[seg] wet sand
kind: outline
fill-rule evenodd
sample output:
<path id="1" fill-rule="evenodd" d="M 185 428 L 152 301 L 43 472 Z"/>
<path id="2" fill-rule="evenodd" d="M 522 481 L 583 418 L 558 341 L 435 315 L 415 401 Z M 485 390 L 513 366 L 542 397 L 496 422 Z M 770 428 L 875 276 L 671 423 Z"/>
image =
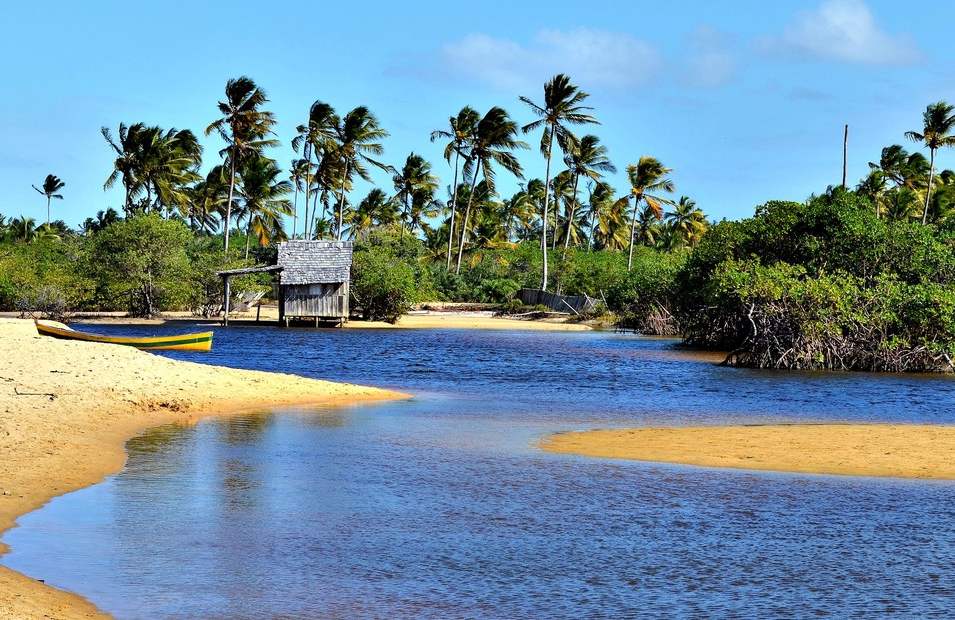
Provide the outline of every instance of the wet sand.
<path id="1" fill-rule="evenodd" d="M 955 426 L 908 424 L 843 424 L 826 423 L 664 428 L 613 429 L 560 433 L 544 439 L 540 445 L 545 451 L 597 457 L 672 463 L 710 467 L 820 474 L 955 480 Z"/>
<path id="2" fill-rule="evenodd" d="M 288 405 L 344 405 L 366 401 L 406 398 L 404 394 L 368 387 L 308 379 L 299 376 L 240 370 L 172 360 L 121 346 L 58 340 L 37 335 L 32 321 L 0 318 L 0 525 L 0 533 L 13 525 L 16 518 L 43 505 L 51 498 L 97 482 L 122 468 L 125 461 L 125 441 L 152 426 L 169 423 L 191 424 L 205 415 L 230 415 L 254 409 Z M 87 601 L 0 566 L 0 618 L 95 618 L 104 617 Z"/>

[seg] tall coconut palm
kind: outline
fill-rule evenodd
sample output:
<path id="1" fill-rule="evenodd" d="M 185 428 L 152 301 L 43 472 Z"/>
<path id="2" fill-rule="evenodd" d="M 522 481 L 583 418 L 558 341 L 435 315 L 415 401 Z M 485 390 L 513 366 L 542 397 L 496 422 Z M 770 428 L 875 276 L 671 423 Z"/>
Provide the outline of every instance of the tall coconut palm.
<path id="1" fill-rule="evenodd" d="M 358 238 L 364 233 L 377 226 L 392 225 L 398 218 L 398 210 L 393 198 L 389 197 L 384 191 L 378 188 L 373 188 L 359 203 L 352 214 L 349 235 L 352 239 Z"/>
<path id="2" fill-rule="evenodd" d="M 877 219 L 882 217 L 882 209 L 885 193 L 888 189 L 887 184 L 887 179 L 885 173 L 879 169 L 871 169 L 868 175 L 857 185 L 856 190 L 857 193 L 872 201 Z"/>
<path id="3" fill-rule="evenodd" d="M 46 224 L 49 228 L 50 220 L 50 205 L 52 199 L 63 199 L 63 195 L 56 193 L 64 187 L 65 183 L 56 176 L 48 173 L 42 184 L 42 189 L 33 184 L 32 186 L 37 192 L 46 197 L 47 201 L 47 217 Z"/>
<path id="4" fill-rule="evenodd" d="M 603 216 L 604 218 L 616 201 L 614 190 L 608 183 L 600 181 L 588 184 L 588 200 L 586 214 L 587 219 L 589 223 L 588 229 L 591 249 L 596 249 L 596 232 L 598 223 Z"/>
<path id="5" fill-rule="evenodd" d="M 656 247 L 658 244 L 658 240 L 662 232 L 661 222 L 652 208 L 646 204 L 640 211 L 636 219 L 634 239 L 641 245 L 649 247 Z"/>
<path id="6" fill-rule="evenodd" d="M 303 190 L 303 182 L 308 175 L 308 162 L 304 159 L 293 158 L 290 167 L 289 176 L 289 180 L 294 189 L 292 215 L 293 223 L 292 239 L 296 238 L 297 234 L 297 226 L 298 214 L 297 210 L 298 198 L 299 193 Z M 307 197 L 306 199 L 306 208 L 307 206 Z"/>
<path id="7" fill-rule="evenodd" d="M 566 166 L 573 176 L 572 202 L 568 217 L 567 230 L 564 236 L 564 250 L 568 247 L 571 237 L 570 225 L 575 221 L 575 215 L 578 204 L 578 185 L 581 177 L 596 182 L 602 177 L 602 173 L 616 173 L 616 168 L 607 156 L 607 148 L 601 144 L 599 138 L 593 135 L 585 135 L 566 154 L 564 160 Z"/>
<path id="8" fill-rule="evenodd" d="M 901 186 L 892 189 L 886 192 L 884 200 L 886 219 L 890 221 L 910 221 L 919 217 L 920 200 L 915 191 L 907 187 Z"/>
<path id="9" fill-rule="evenodd" d="M 115 140 L 110 129 L 106 127 L 101 127 L 101 132 L 104 138 L 116 154 L 113 170 L 104 184 L 104 189 L 110 189 L 116 181 L 121 179 L 125 190 L 124 211 L 127 217 L 131 214 L 133 207 L 133 199 L 141 186 L 136 176 L 138 170 L 140 166 L 142 135 L 146 126 L 142 123 L 137 123 L 131 126 L 120 123 L 118 131 L 118 140 Z"/>
<path id="10" fill-rule="evenodd" d="M 666 213 L 665 220 L 672 229 L 677 239 L 682 243 L 688 245 L 695 245 L 708 227 L 705 215 L 701 209 L 697 206 L 695 201 L 685 196 L 681 196 L 675 205 L 672 211 Z"/>
<path id="11" fill-rule="evenodd" d="M 308 215 L 309 196 L 312 185 L 312 158 L 315 154 L 320 162 L 334 147 L 338 126 L 341 121 L 331 105 L 317 100 L 310 106 L 308 119 L 306 123 L 296 128 L 297 134 L 292 142 L 293 151 L 298 152 L 301 148 L 305 162 L 305 201 L 306 211 L 305 218 L 307 226 L 310 221 Z M 305 233 L 308 238 L 308 228 Z"/>
<path id="12" fill-rule="evenodd" d="M 939 101 L 928 106 L 923 114 L 923 132 L 909 131 L 904 135 L 911 140 L 923 143 L 930 151 L 929 177 L 924 202 L 922 217 L 922 225 L 927 223 L 931 195 L 934 176 L 934 163 L 937 150 L 943 147 L 955 145 L 955 135 L 950 135 L 955 127 L 955 107 L 943 101 Z"/>
<path id="13" fill-rule="evenodd" d="M 386 171 L 392 171 L 389 166 L 372 158 L 371 155 L 379 156 L 384 152 L 380 140 L 390 135 L 385 129 L 381 128 L 376 117 L 365 106 L 359 106 L 347 113 L 337 128 L 337 143 L 335 150 L 338 159 L 343 166 L 341 178 L 338 217 L 337 237 L 341 241 L 343 229 L 346 183 L 352 173 L 356 173 L 367 182 L 371 180 L 368 170 L 363 164 L 367 163 Z"/>
<path id="14" fill-rule="evenodd" d="M 291 215 L 292 206 L 287 196 L 292 192 L 292 184 L 286 180 L 278 180 L 282 172 L 275 161 L 262 155 L 245 158 L 240 174 L 241 182 L 241 191 L 247 223 L 246 230 L 247 234 L 245 256 L 249 255 L 249 238 L 254 234 L 261 246 L 268 246 L 274 241 L 280 241 L 286 238 L 282 223 L 283 216 Z"/>
<path id="15" fill-rule="evenodd" d="M 218 102 L 218 108 L 222 116 L 210 124 L 205 130 L 206 136 L 216 131 L 227 145 L 219 154 L 227 157 L 230 172 L 229 181 L 229 191 L 224 222 L 224 249 L 228 253 L 233 199 L 235 193 L 236 175 L 243 158 L 278 144 L 277 140 L 268 138 L 275 124 L 273 113 L 261 109 L 268 101 L 265 91 L 258 87 L 253 80 L 245 76 L 228 80 L 225 90 L 225 100 Z"/>
<path id="16" fill-rule="evenodd" d="M 544 103 L 538 104 L 527 97 L 521 96 L 520 100 L 529 106 L 533 112 L 539 119 L 524 126 L 523 131 L 527 133 L 543 127 L 540 149 L 546 161 L 545 187 L 550 187 L 550 170 L 554 138 L 563 152 L 568 152 L 571 146 L 576 143 L 576 138 L 569 128 L 570 125 L 594 124 L 599 122 L 588 113 L 592 108 L 581 105 L 589 95 L 571 83 L 570 78 L 563 74 L 558 74 L 544 84 Z M 545 194 L 543 209 L 542 245 L 543 253 L 542 290 L 546 290 L 548 277 L 547 242 L 547 226 L 549 203 L 549 194 Z"/>
<path id="17" fill-rule="evenodd" d="M 503 201 L 501 209 L 501 217 L 504 230 L 504 236 L 509 241 L 514 238 L 516 230 L 526 230 L 534 216 L 535 207 L 533 199 L 526 189 L 521 189 L 506 200 Z"/>
<path id="18" fill-rule="evenodd" d="M 450 271 L 451 265 L 452 245 L 454 236 L 458 194 L 458 178 L 460 158 L 464 157 L 467 161 L 470 157 L 470 148 L 473 143 L 477 126 L 481 118 L 479 113 L 468 105 L 458 112 L 457 116 L 449 118 L 449 130 L 436 130 L 431 133 L 431 142 L 441 139 L 449 139 L 444 150 L 444 156 L 447 162 L 451 165 L 452 154 L 454 159 L 454 172 L 451 201 L 449 205 L 450 213 L 449 233 L 446 257 L 446 270 Z"/>
<path id="19" fill-rule="evenodd" d="M 431 172 L 431 165 L 422 157 L 412 152 L 407 158 L 401 170 L 393 176 L 393 182 L 396 193 L 396 198 L 403 206 L 401 217 L 401 230 L 400 237 L 403 237 L 406 224 L 412 224 L 412 231 L 420 225 L 420 219 L 424 210 L 432 211 L 431 204 L 434 200 L 434 194 L 437 189 L 439 181 Z M 418 209 L 416 214 L 412 213 L 412 203 L 416 198 Z M 419 221 L 412 223 L 413 216 Z"/>
<path id="20" fill-rule="evenodd" d="M 228 189 L 225 169 L 220 164 L 211 169 L 204 179 L 192 186 L 190 193 L 190 202 L 189 215 L 190 227 L 197 232 L 213 232 L 218 226 L 218 220 L 224 212 Z"/>
<path id="21" fill-rule="evenodd" d="M 201 163 L 202 148 L 196 137 L 190 130 L 164 129 L 157 127 L 148 127 L 143 130 L 139 146 L 140 152 L 138 157 L 136 175 L 146 192 L 146 208 L 164 212 L 168 215 L 177 212 L 182 215 L 187 215 L 189 202 L 188 185 L 201 180 L 198 170 Z"/>
<path id="22" fill-rule="evenodd" d="M 659 192 L 672 193 L 675 189 L 675 184 L 668 176 L 672 170 L 664 167 L 660 161 L 650 156 L 642 156 L 636 164 L 632 164 L 627 167 L 627 175 L 631 186 L 630 195 L 623 200 L 633 200 L 633 213 L 632 218 L 628 260 L 628 272 L 632 269 L 633 250 L 635 239 L 638 210 L 642 202 L 650 209 L 657 220 L 661 220 L 663 216 L 663 205 L 673 205 L 672 200 L 660 195 Z"/>
<path id="23" fill-rule="evenodd" d="M 517 138 L 517 125 L 502 108 L 494 106 L 478 122 L 468 160 L 465 164 L 465 177 L 471 176 L 471 186 L 466 207 L 458 251 L 455 274 L 460 273 L 462 259 L 467 237 L 471 209 L 479 176 L 482 176 L 490 192 L 494 193 L 496 173 L 493 164 L 497 164 L 518 178 L 523 178 L 522 167 L 512 150 L 529 148 L 527 144 Z"/>

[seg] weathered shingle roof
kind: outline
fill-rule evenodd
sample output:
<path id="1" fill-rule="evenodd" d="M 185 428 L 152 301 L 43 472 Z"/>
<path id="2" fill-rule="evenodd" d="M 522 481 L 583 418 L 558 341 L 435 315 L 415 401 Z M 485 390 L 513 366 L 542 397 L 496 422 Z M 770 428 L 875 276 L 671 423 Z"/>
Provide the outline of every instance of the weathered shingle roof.
<path id="1" fill-rule="evenodd" d="M 352 261 L 352 241 L 319 241 L 293 240 L 278 244 L 278 265 L 282 267 L 279 283 L 296 285 L 301 284 L 336 283 L 349 281 Z"/>

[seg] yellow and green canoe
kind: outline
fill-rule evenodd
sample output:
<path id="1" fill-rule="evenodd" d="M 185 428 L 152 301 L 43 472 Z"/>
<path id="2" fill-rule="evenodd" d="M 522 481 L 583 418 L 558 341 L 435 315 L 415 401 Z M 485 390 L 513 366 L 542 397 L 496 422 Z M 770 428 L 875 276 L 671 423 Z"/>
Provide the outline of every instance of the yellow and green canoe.
<path id="1" fill-rule="evenodd" d="M 209 331 L 166 336 L 150 337 L 137 337 L 109 336 L 76 331 L 61 323 L 53 321 L 44 321 L 36 320 L 35 324 L 39 334 L 64 339 L 125 345 L 145 350 L 172 350 L 211 351 L 213 332 Z"/>

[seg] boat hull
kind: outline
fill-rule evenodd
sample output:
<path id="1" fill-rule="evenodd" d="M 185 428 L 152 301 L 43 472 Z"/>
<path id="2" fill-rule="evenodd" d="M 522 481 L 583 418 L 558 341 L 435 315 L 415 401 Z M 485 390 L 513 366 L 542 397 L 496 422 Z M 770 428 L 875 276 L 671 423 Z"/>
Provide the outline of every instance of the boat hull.
<path id="1" fill-rule="evenodd" d="M 63 339 L 131 346 L 143 350 L 166 350 L 207 351 L 211 350 L 213 333 L 210 331 L 158 337 L 131 337 L 111 336 L 75 331 L 64 325 L 60 326 L 36 321 L 37 332 L 43 335 Z"/>

